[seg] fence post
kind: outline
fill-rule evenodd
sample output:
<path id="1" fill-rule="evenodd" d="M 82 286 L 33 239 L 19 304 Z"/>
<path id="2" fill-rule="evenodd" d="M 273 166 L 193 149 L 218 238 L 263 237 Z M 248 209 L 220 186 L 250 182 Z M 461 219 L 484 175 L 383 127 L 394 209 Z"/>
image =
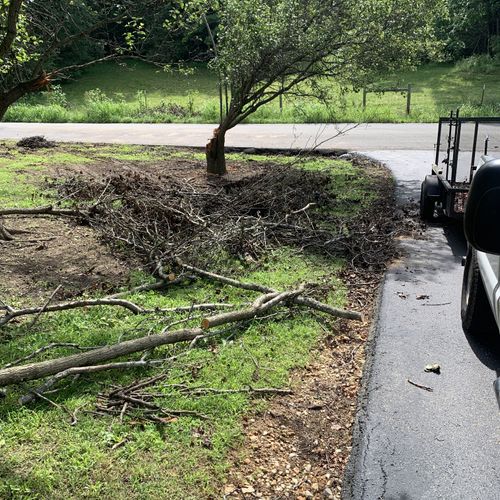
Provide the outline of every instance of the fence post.
<path id="1" fill-rule="evenodd" d="M 481 97 L 480 106 L 483 106 L 484 99 L 485 93 L 485 84 L 483 84 L 482 93 Z"/>
<path id="2" fill-rule="evenodd" d="M 366 100 L 367 92 L 366 88 L 363 88 L 363 102 L 362 107 L 363 105 L 363 112 L 366 108 Z"/>
<path id="3" fill-rule="evenodd" d="M 410 115 L 411 109 L 411 103 L 412 85 L 408 83 L 407 94 L 406 113 L 408 115 Z"/>

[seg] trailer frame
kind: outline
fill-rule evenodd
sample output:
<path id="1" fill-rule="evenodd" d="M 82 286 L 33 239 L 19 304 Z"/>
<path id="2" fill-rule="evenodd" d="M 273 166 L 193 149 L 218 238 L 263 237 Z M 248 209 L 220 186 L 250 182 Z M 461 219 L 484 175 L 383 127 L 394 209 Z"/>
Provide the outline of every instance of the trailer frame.
<path id="1" fill-rule="evenodd" d="M 425 220 L 433 220 L 436 208 L 447 217 L 453 219 L 462 219 L 467 196 L 473 177 L 478 165 L 476 164 L 479 128 L 481 124 L 496 123 L 500 124 L 500 117 L 459 117 L 459 110 L 451 111 L 449 117 L 439 117 L 437 139 L 435 147 L 435 159 L 430 172 L 421 185 L 420 211 L 421 217 Z M 468 178 L 464 181 L 457 181 L 458 159 L 459 159 L 462 127 L 463 123 L 473 123 L 474 127 L 471 158 Z M 440 165 L 441 143 L 443 135 L 443 129 L 448 126 L 448 135 L 446 139 L 446 157 L 441 163 L 445 163 L 445 167 Z M 488 155 L 488 148 L 489 138 L 486 136 L 483 155 Z"/>

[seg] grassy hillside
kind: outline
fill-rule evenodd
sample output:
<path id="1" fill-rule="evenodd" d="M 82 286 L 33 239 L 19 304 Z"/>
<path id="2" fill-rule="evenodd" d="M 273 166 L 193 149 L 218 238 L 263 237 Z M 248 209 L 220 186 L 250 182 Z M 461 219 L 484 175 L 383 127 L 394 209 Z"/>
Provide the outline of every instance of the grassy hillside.
<path id="1" fill-rule="evenodd" d="M 11 108 L 6 117 L 6 121 L 89 122 L 216 122 L 218 118 L 218 93 L 217 80 L 212 72 L 202 65 L 192 65 L 189 74 L 169 72 L 140 61 L 130 61 L 126 63 L 107 62 L 90 68 L 62 86 L 62 92 L 49 92 L 42 95 L 32 96 L 26 101 Z M 335 82 L 328 83 L 331 103 L 321 103 L 309 98 L 285 97 L 283 111 L 280 111 L 278 102 L 271 103 L 250 117 L 248 121 L 256 123 L 344 122 L 432 122 L 453 108 L 461 107 L 463 114 L 500 115 L 500 65 L 492 66 L 487 73 L 464 65 L 432 64 L 417 69 L 388 76 L 374 86 L 406 87 L 410 82 L 413 86 L 412 111 L 409 116 L 405 114 L 406 96 L 398 93 L 368 94 L 366 111 L 362 109 L 362 91 L 343 92 Z M 485 90 L 483 106 L 479 106 L 484 84 Z"/>

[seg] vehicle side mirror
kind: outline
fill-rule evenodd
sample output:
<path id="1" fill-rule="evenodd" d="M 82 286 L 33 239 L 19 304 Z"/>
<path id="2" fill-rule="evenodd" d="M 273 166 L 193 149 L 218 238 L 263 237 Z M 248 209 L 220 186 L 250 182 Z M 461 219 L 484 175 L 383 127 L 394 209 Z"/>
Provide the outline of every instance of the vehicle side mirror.
<path id="1" fill-rule="evenodd" d="M 464 228 L 466 237 L 471 246 L 477 250 L 488 253 L 500 255 L 500 159 L 492 159 L 481 166 L 475 174 L 469 191 L 464 217 Z"/>

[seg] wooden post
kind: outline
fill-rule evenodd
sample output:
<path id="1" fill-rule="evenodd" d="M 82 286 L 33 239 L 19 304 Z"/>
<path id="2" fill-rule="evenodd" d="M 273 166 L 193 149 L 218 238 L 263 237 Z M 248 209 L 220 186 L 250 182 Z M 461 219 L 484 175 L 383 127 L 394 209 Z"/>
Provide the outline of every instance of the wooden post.
<path id="1" fill-rule="evenodd" d="M 366 108 L 366 100 L 367 92 L 366 88 L 363 88 L 363 112 Z"/>
<path id="2" fill-rule="evenodd" d="M 406 114 L 409 115 L 410 115 L 411 109 L 411 103 L 412 85 L 410 84 L 408 84 L 407 93 L 407 94 Z"/>
<path id="3" fill-rule="evenodd" d="M 485 84 L 483 84 L 482 91 L 481 99 L 480 104 L 480 106 L 483 106 L 484 99 L 485 93 Z"/>

